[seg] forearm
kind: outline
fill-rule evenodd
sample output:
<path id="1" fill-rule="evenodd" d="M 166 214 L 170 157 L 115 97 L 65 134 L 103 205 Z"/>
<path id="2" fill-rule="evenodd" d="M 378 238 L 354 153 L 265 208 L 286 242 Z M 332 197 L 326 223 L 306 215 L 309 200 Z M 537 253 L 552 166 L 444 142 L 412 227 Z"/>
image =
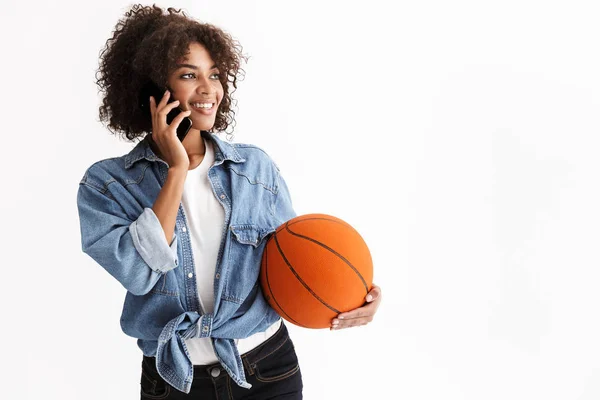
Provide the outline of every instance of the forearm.
<path id="1" fill-rule="evenodd" d="M 184 184 L 187 174 L 187 170 L 173 168 L 169 168 L 167 178 L 153 205 L 152 209 L 159 220 L 164 232 L 168 245 L 172 241 L 175 228 L 176 219 L 184 188 Z"/>

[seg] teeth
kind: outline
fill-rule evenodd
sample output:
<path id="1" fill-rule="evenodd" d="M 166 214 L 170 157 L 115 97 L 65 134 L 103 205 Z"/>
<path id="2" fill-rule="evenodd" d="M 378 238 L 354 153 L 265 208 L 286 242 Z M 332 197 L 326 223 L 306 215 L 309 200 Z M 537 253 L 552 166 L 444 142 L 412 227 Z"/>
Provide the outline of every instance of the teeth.
<path id="1" fill-rule="evenodd" d="M 193 106 L 197 108 L 204 108 L 208 109 L 212 108 L 213 104 L 211 103 L 192 103 Z"/>

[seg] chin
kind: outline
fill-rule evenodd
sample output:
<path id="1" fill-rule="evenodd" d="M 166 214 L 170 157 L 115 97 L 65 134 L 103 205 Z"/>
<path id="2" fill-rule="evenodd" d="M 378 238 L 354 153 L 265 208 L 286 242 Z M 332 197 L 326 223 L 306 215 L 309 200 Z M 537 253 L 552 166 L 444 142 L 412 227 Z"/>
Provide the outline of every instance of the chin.
<path id="1" fill-rule="evenodd" d="M 208 121 L 204 120 L 200 121 L 192 120 L 192 124 L 191 129 L 204 130 L 209 130 L 213 127 L 215 122 L 214 120 Z"/>

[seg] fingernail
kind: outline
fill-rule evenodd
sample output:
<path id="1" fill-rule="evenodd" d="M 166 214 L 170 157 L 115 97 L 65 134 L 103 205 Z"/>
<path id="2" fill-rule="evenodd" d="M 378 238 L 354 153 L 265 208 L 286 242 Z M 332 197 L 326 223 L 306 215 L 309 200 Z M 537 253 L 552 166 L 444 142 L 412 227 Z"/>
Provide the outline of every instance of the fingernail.
<path id="1" fill-rule="evenodd" d="M 338 320 L 339 318 L 341 320 L 345 318 L 342 316 L 338 316 Z"/>
<path id="2" fill-rule="evenodd" d="M 373 297 L 372 299 L 372 295 L 368 294 L 366 297 L 366 301 L 368 302 L 372 301 Z"/>
<path id="3" fill-rule="evenodd" d="M 332 326 L 333 324 L 334 326 L 339 324 L 339 321 L 337 320 L 333 320 L 332 322 Z"/>

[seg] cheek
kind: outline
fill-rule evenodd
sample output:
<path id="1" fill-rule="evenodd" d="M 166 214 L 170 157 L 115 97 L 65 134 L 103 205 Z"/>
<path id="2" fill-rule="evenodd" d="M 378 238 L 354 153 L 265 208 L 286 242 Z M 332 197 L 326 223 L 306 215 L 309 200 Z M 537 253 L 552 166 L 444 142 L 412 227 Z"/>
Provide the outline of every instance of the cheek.
<path id="1" fill-rule="evenodd" d="M 224 94 L 224 90 L 222 84 L 219 84 L 217 87 L 217 97 L 219 104 L 220 104 L 223 98 Z"/>
<path id="2" fill-rule="evenodd" d="M 190 91 L 185 89 L 185 88 L 180 87 L 174 88 L 172 87 L 173 91 L 171 97 L 172 100 L 179 100 L 181 104 L 185 104 L 190 96 L 191 95 Z"/>

